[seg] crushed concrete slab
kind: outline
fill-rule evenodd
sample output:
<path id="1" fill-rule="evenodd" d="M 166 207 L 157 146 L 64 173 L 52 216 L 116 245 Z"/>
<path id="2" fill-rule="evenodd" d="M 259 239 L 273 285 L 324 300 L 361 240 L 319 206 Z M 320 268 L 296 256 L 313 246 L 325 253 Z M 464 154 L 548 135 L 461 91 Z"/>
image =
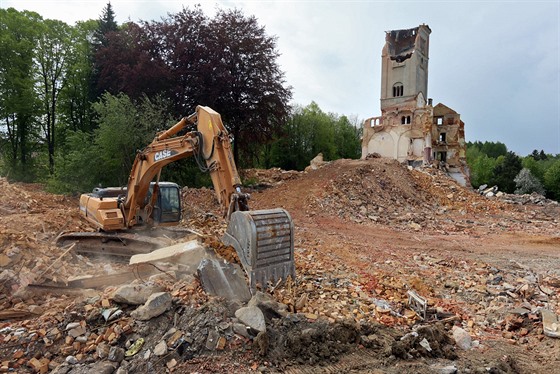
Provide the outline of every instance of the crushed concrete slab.
<path id="1" fill-rule="evenodd" d="M 225 298 L 231 301 L 239 301 L 245 303 L 251 299 L 251 294 L 245 279 L 243 271 L 239 265 L 212 259 L 203 259 L 198 268 L 198 275 L 202 286 L 205 292 L 211 295 Z"/>
<path id="2" fill-rule="evenodd" d="M 234 323 L 232 326 L 233 332 L 237 334 L 246 338 L 250 338 L 249 332 L 247 330 L 247 326 L 241 323 Z"/>
<path id="3" fill-rule="evenodd" d="M 167 352 L 167 345 L 165 341 L 163 340 L 162 340 L 154 347 L 153 353 L 157 356 L 162 356 L 166 354 Z"/>
<path id="4" fill-rule="evenodd" d="M 263 313 L 272 317 L 276 318 L 280 317 L 284 317 L 288 315 L 288 306 L 284 304 L 278 302 L 270 295 L 261 291 L 257 291 L 248 303 L 247 306 L 255 306 L 260 308 Z"/>
<path id="5" fill-rule="evenodd" d="M 151 295 L 148 299 L 145 304 L 141 306 L 132 312 L 131 315 L 134 319 L 145 321 L 149 320 L 162 314 L 170 308 L 172 303 L 172 299 L 170 294 L 166 292 L 160 292 Z"/>
<path id="6" fill-rule="evenodd" d="M 214 350 L 216 349 L 219 338 L 220 337 L 218 332 L 214 330 L 210 330 L 208 334 L 205 346 L 208 350 Z"/>
<path id="7" fill-rule="evenodd" d="M 453 338 L 456 342 L 457 346 L 464 350 L 468 350 L 472 348 L 472 342 L 471 337 L 468 333 L 468 332 L 461 328 L 456 326 L 454 326 L 452 330 Z"/>
<path id="8" fill-rule="evenodd" d="M 111 346 L 108 356 L 108 360 L 111 361 L 120 363 L 120 362 L 124 360 L 125 356 L 125 351 L 123 348 L 114 346 L 112 348 Z"/>
<path id="9" fill-rule="evenodd" d="M 145 284 L 134 284 L 124 285 L 116 289 L 113 293 L 109 298 L 117 303 L 122 303 L 132 305 L 140 305 L 145 303 L 151 295 L 155 293 L 164 291 L 164 287 L 156 284 L 150 283 Z"/>
<path id="10" fill-rule="evenodd" d="M 542 309 L 541 312 L 543 324 L 543 331 L 546 336 L 556 338 L 560 338 L 560 321 L 558 320 L 558 316 L 549 310 L 545 309 Z"/>
<path id="11" fill-rule="evenodd" d="M 263 312 L 257 307 L 253 306 L 243 307 L 239 309 L 235 312 L 235 316 L 241 322 L 247 326 L 259 332 L 266 332 L 266 324 Z"/>
<path id="12" fill-rule="evenodd" d="M 206 249 L 196 240 L 192 240 L 187 242 L 177 244 L 167 247 L 161 248 L 146 254 L 140 254 L 132 256 L 129 263 L 130 265 L 147 264 L 166 263 L 181 264 L 187 266 L 187 272 L 194 274 L 201 261 L 204 259 L 216 258 L 213 252 Z"/>

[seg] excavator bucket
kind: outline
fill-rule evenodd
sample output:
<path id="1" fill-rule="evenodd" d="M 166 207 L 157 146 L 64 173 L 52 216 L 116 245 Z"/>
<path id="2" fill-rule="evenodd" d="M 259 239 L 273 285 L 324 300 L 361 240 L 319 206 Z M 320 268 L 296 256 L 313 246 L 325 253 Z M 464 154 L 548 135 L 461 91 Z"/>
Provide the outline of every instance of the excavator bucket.
<path id="1" fill-rule="evenodd" d="M 266 288 L 269 281 L 276 282 L 280 280 L 285 281 L 289 275 L 295 280 L 294 243 L 294 227 L 290 216 L 285 209 L 272 209 L 271 210 L 237 211 L 232 213 L 229 224 L 222 240 L 226 244 L 234 247 L 249 278 L 251 293 L 255 292 L 258 283 L 262 288 Z"/>

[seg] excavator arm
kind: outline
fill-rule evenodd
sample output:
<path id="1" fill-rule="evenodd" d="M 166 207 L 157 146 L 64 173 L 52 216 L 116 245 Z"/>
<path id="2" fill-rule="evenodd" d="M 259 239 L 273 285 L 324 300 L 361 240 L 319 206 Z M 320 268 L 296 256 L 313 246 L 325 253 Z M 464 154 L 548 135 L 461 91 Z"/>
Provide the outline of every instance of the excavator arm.
<path id="1" fill-rule="evenodd" d="M 171 163 L 184 158 L 193 156 L 202 170 L 210 173 L 216 196 L 223 209 L 223 215 L 229 217 L 236 210 L 248 210 L 246 195 L 241 193 L 240 188 L 241 182 L 234 162 L 229 135 L 221 120 L 221 116 L 209 107 L 198 106 L 195 113 L 182 119 L 171 128 L 156 135 L 155 139 L 145 148 L 137 153 L 128 181 L 126 199 L 121 203 L 126 227 L 130 228 L 143 222 L 148 222 L 153 208 L 157 188 L 152 192 L 153 196 L 150 202 L 145 201 L 150 188 L 150 184 L 157 176 L 159 182 L 159 175 L 163 167 Z M 196 124 L 196 131 L 191 131 L 181 136 L 175 136 L 182 131 Z"/>

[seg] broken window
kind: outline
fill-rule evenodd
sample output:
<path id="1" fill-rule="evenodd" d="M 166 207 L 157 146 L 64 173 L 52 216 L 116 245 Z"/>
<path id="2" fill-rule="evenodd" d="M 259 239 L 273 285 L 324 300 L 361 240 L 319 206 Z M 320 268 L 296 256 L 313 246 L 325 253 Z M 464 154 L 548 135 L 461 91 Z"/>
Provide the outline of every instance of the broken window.
<path id="1" fill-rule="evenodd" d="M 395 85 L 393 87 L 393 97 L 398 97 L 403 96 L 404 92 L 404 87 L 402 83 L 395 83 Z"/>
<path id="2" fill-rule="evenodd" d="M 440 133 L 439 140 L 441 142 L 446 142 L 446 133 Z"/>
<path id="3" fill-rule="evenodd" d="M 401 119 L 401 124 L 410 124 L 411 122 L 411 116 L 402 116 Z"/>
<path id="4" fill-rule="evenodd" d="M 446 160 L 447 152 L 437 152 L 437 160 L 438 160 L 442 162 L 446 162 Z"/>
<path id="5" fill-rule="evenodd" d="M 436 117 L 436 124 L 438 125 L 442 125 L 443 123 L 443 117 Z"/>

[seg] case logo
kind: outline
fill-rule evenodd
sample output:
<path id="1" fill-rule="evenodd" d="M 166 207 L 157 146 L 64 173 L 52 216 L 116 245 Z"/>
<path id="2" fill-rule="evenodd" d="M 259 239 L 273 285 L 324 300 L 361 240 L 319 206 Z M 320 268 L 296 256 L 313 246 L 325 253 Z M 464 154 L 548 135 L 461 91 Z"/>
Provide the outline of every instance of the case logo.
<path id="1" fill-rule="evenodd" d="M 172 154 L 171 150 L 166 150 L 159 151 L 155 153 L 154 157 L 154 161 L 159 161 L 167 158 L 171 156 L 172 156 Z"/>

